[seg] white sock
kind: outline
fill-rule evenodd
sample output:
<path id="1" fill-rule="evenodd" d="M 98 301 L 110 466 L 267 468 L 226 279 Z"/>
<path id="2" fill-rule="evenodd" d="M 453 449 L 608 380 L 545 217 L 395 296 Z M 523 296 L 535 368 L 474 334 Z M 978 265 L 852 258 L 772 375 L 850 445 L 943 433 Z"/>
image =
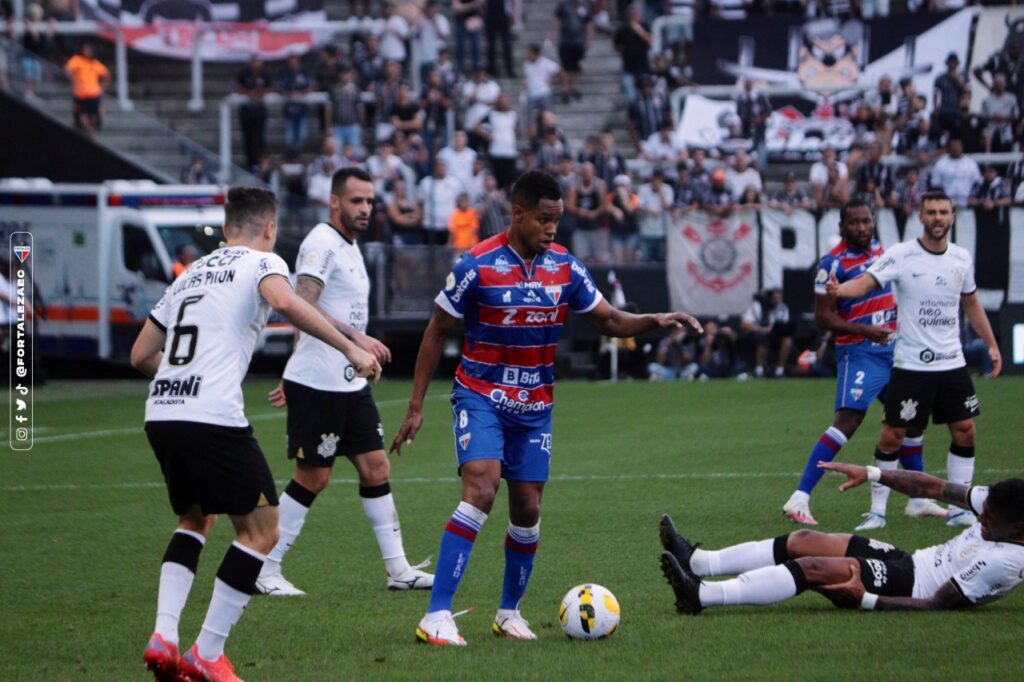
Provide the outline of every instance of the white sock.
<path id="1" fill-rule="evenodd" d="M 240 618 L 250 599 L 251 595 L 233 588 L 219 578 L 215 578 L 213 594 L 206 616 L 196 643 L 201 658 L 214 662 L 223 654 L 224 644 L 232 628 Z M 264 555 L 235 541 L 231 545 L 262 561 L 267 560 Z"/>
<path id="2" fill-rule="evenodd" d="M 886 516 L 888 498 L 891 491 L 889 487 L 873 481 L 871 485 L 871 504 L 870 511 L 882 516 Z M 896 470 L 898 466 L 898 459 L 890 460 L 881 460 L 876 458 L 873 465 L 882 470 Z"/>
<path id="3" fill-rule="evenodd" d="M 157 613 L 154 631 L 170 643 L 177 645 L 179 641 L 178 627 L 181 614 L 186 603 L 195 575 L 191 570 L 178 563 L 169 561 L 162 564 L 159 582 Z"/>
<path id="4" fill-rule="evenodd" d="M 278 571 L 285 555 L 291 548 L 301 531 L 310 508 L 301 504 L 285 492 L 279 499 L 279 541 L 267 556 L 261 573 L 261 577 Z"/>
<path id="5" fill-rule="evenodd" d="M 727 575 L 735 575 L 758 568 L 775 565 L 774 552 L 774 539 L 767 539 L 759 541 L 747 542 L 715 551 L 696 549 L 691 558 L 691 570 L 700 577 Z"/>
<path id="6" fill-rule="evenodd" d="M 805 492 L 801 490 L 797 490 L 792 493 L 787 504 L 797 505 L 802 504 L 809 504 L 809 493 Z"/>
<path id="7" fill-rule="evenodd" d="M 962 484 L 970 486 L 972 482 L 975 463 L 975 457 L 964 457 L 951 453 L 947 453 L 947 480 L 952 483 Z M 950 505 L 950 509 L 954 511 L 961 511 L 960 507 Z"/>
<path id="8" fill-rule="evenodd" d="M 716 582 L 708 582 L 701 585 L 699 594 L 701 604 L 705 606 L 732 605 L 764 605 L 776 603 L 792 597 L 796 595 L 796 583 L 786 565 L 776 565 L 756 569 L 745 573 L 731 580 Z"/>
<path id="9" fill-rule="evenodd" d="M 361 498 L 364 511 L 372 526 L 384 561 L 387 573 L 393 577 L 399 576 L 410 568 L 404 550 L 399 519 L 392 493 L 383 496 L 371 498 Z"/>

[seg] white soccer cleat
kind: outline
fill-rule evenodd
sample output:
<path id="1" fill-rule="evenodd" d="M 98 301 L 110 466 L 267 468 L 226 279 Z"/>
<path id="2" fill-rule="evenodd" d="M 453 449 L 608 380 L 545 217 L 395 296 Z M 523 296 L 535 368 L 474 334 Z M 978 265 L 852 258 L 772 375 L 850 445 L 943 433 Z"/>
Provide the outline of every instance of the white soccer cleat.
<path id="1" fill-rule="evenodd" d="M 283 576 L 279 566 L 265 574 L 261 574 L 256 582 L 256 590 L 261 594 L 269 596 L 289 597 L 298 596 L 304 596 L 305 592 L 297 588 Z"/>
<path id="2" fill-rule="evenodd" d="M 873 512 L 869 512 L 862 515 L 864 520 L 859 525 L 855 527 L 854 531 L 862 531 L 880 529 L 886 527 L 886 516 Z"/>
<path id="3" fill-rule="evenodd" d="M 430 564 L 430 557 L 424 561 L 414 566 L 410 566 L 404 573 L 396 577 L 388 576 L 387 585 L 387 589 L 394 591 L 398 591 L 422 589 L 431 589 L 434 581 L 434 576 L 421 570 Z"/>
<path id="4" fill-rule="evenodd" d="M 950 507 L 947 518 L 946 525 L 951 527 L 962 526 L 966 527 L 973 525 L 976 521 L 976 517 L 972 512 L 954 507 Z"/>
<path id="5" fill-rule="evenodd" d="M 808 502 L 796 502 L 791 499 L 783 507 L 783 514 L 794 522 L 807 525 L 818 525 L 818 522 L 812 517 Z"/>
<path id="6" fill-rule="evenodd" d="M 421 620 L 415 632 L 418 642 L 439 646 L 466 646 L 467 642 L 460 634 L 451 611 L 443 610 L 427 613 Z"/>
<path id="7" fill-rule="evenodd" d="M 499 609 L 492 625 L 492 631 L 494 635 L 510 639 L 531 640 L 537 640 L 536 635 L 530 630 L 528 622 L 522 617 L 518 609 Z"/>
<path id="8" fill-rule="evenodd" d="M 947 510 L 932 500 L 925 498 L 911 498 L 908 502 L 905 508 L 905 514 L 910 517 L 920 518 L 924 517 L 947 518 Z"/>

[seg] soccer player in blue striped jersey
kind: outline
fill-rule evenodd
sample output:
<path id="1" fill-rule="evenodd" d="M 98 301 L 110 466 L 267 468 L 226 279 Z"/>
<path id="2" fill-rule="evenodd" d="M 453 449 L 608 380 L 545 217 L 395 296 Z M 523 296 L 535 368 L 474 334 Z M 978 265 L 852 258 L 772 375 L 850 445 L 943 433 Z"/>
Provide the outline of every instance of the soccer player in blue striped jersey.
<path id="1" fill-rule="evenodd" d="M 477 534 L 490 513 L 501 478 L 507 479 L 510 523 L 505 539 L 506 566 L 502 595 L 491 632 L 511 639 L 537 639 L 518 610 L 531 574 L 538 545 L 542 494 L 549 475 L 552 447 L 552 418 L 555 351 L 569 307 L 606 337 L 631 337 L 658 327 L 691 326 L 701 332 L 699 322 L 684 312 L 635 315 L 613 308 L 602 297 L 585 266 L 553 241 L 564 209 L 560 186 L 553 176 L 536 170 L 523 174 L 511 189 L 512 221 L 508 230 L 477 245 L 458 260 L 446 281 L 420 346 L 408 411 L 391 446 L 392 452 L 411 442 L 423 423 L 422 404 L 446 339 L 463 321 L 466 335 L 452 393 L 456 460 L 462 483 L 461 500 L 443 530 L 430 604 L 415 633 L 420 642 L 444 646 L 465 646 L 451 612 L 454 596 L 465 573 Z"/>
<path id="2" fill-rule="evenodd" d="M 887 285 L 859 298 L 834 301 L 827 296 L 824 285 L 832 274 L 841 282 L 859 277 L 882 253 L 882 248 L 874 238 L 874 220 L 870 207 L 863 200 L 853 199 L 840 209 L 840 242 L 821 259 L 815 282 L 815 319 L 820 328 L 836 333 L 837 384 L 834 422 L 819 438 L 812 449 L 799 485 L 783 508 L 783 513 L 795 522 L 810 525 L 818 525 L 810 512 L 809 496 L 824 472 L 817 467 L 819 461 L 831 461 L 857 430 L 871 404 L 876 398 L 883 399 L 893 360 L 893 338 L 896 326 L 896 308 L 891 287 Z M 877 452 L 875 465 L 882 469 L 894 469 L 900 462 L 908 470 L 923 471 L 922 435 L 919 430 L 907 436 L 897 457 Z M 871 511 L 867 513 L 857 530 L 866 530 L 884 527 L 889 488 L 877 485 L 872 487 Z M 945 510 L 930 500 L 913 499 L 907 504 L 906 513 L 912 516 L 945 516 Z"/>

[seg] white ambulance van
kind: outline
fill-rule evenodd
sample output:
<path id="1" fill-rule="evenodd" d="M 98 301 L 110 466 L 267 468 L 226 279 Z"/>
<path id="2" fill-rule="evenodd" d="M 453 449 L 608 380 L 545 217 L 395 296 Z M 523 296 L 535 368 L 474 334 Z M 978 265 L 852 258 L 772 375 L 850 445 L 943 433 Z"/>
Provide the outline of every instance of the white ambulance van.
<path id="1" fill-rule="evenodd" d="M 10 234 L 20 231 L 32 234 L 31 266 L 36 296 L 35 305 L 46 314 L 35 316 L 35 348 L 44 357 L 82 358 L 122 362 L 128 359 L 132 344 L 152 308 L 171 281 L 177 250 L 184 245 L 194 245 L 202 255 L 221 246 L 226 189 L 218 186 L 161 185 L 148 181 L 111 181 L 101 184 L 55 184 L 39 179 L 0 179 L 0 233 L 6 258 L 10 259 Z M 275 356 L 290 352 L 291 326 L 269 324 L 256 350 Z"/>

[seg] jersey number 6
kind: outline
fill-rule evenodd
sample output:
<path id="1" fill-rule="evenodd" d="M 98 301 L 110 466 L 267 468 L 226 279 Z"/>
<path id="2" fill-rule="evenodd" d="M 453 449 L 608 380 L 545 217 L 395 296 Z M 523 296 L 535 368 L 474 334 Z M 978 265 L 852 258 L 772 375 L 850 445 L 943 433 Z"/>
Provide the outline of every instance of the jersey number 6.
<path id="1" fill-rule="evenodd" d="M 189 296 L 183 300 L 179 308 L 176 324 L 172 329 L 172 342 L 168 361 L 170 365 L 175 366 L 185 365 L 192 361 L 196 350 L 199 329 L 197 325 L 188 325 L 182 324 L 184 315 L 187 307 L 200 301 L 204 295 Z M 179 355 L 179 351 L 183 338 L 188 338 L 187 350 L 183 355 Z"/>

